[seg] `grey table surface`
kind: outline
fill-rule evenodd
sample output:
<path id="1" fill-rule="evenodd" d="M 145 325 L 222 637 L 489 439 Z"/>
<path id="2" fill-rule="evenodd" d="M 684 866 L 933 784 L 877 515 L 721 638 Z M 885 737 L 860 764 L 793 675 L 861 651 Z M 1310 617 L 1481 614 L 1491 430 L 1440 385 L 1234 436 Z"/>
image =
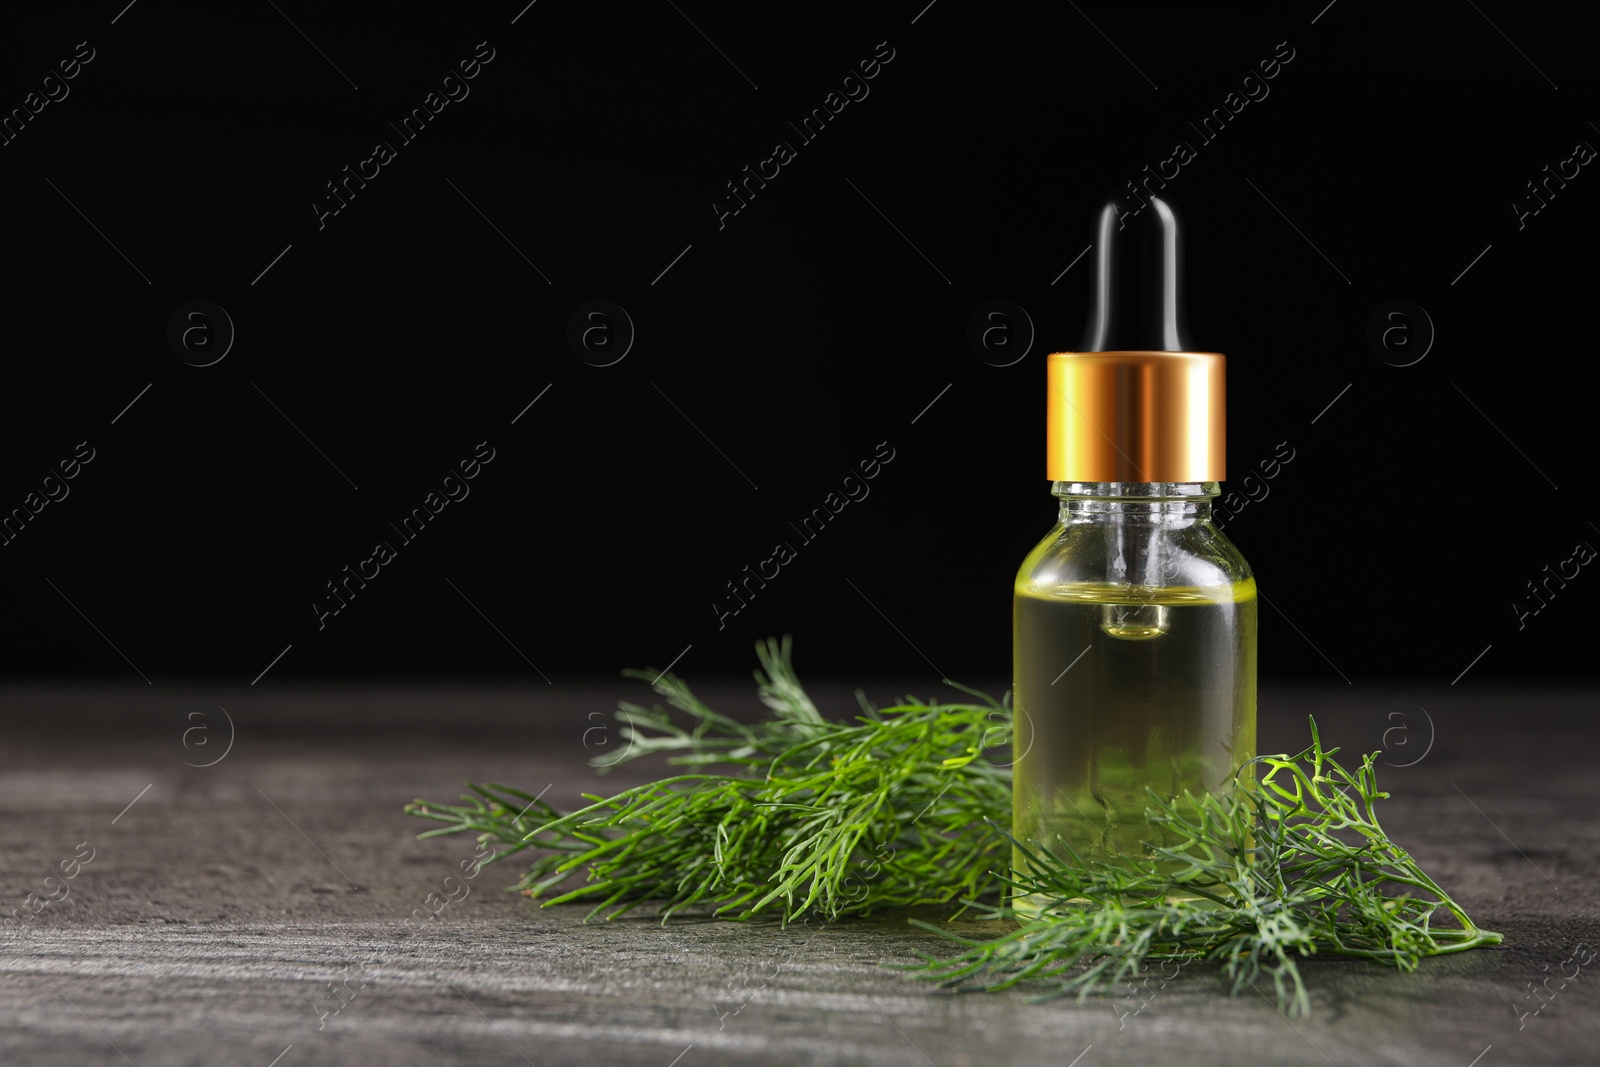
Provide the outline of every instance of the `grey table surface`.
<path id="1" fill-rule="evenodd" d="M 466 777 L 540 788 L 560 807 L 597 784 L 584 759 L 616 741 L 605 713 L 638 687 L 606 685 L 517 688 L 365 686 L 264 690 L 14 687 L 0 692 L 0 908 L 31 920 L 0 936 L 0 1064 L 190 1065 L 633 1064 L 678 1067 L 739 1063 L 1008 1064 L 1435 1064 L 1456 1067 L 1600 1062 L 1600 943 L 1594 690 L 1266 688 L 1261 701 L 1261 750 L 1299 748 L 1313 711 L 1327 739 L 1361 751 L 1385 747 L 1386 825 L 1483 925 L 1506 934 L 1503 946 L 1428 961 L 1413 975 L 1341 960 L 1307 962 L 1314 1014 L 1291 1021 L 1253 991 L 1230 1000 L 1218 978 L 1193 965 L 1165 986 L 1086 1002 L 1030 1003 L 1023 994 L 949 996 L 879 966 L 944 946 L 897 917 L 811 928 L 635 918 L 585 925 L 581 907 L 541 908 L 503 889 L 517 877 L 511 861 L 489 866 L 433 920 L 416 918 L 474 844 L 463 836 L 417 842 L 423 824 L 400 810 L 410 798 L 453 799 Z M 748 685 L 706 687 L 707 695 L 751 711 Z M 641 780 L 649 768 L 630 765 L 600 782 L 617 788 Z M 821 703 L 841 714 L 854 702 L 846 691 L 822 688 Z"/>

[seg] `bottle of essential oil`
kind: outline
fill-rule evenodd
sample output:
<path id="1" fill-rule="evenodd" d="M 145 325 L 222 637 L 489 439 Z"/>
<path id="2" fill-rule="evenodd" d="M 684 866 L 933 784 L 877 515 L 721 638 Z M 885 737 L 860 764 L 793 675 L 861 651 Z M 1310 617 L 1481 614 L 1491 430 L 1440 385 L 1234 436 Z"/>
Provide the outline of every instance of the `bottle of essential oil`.
<path id="1" fill-rule="evenodd" d="M 1015 838 L 1031 850 L 1089 862 L 1148 856 L 1155 828 L 1146 822 L 1147 788 L 1170 798 L 1229 789 L 1236 769 L 1255 755 L 1257 599 L 1251 570 L 1239 552 L 1211 521 L 1211 502 L 1224 475 L 1224 356 L 1194 349 L 1185 315 L 1181 223 L 1170 201 L 1151 195 L 1140 208 L 1113 193 L 1096 214 L 1094 302 L 1079 350 L 1048 356 L 1048 475 L 1059 503 L 1059 522 L 1023 561 L 1014 588 Z"/>

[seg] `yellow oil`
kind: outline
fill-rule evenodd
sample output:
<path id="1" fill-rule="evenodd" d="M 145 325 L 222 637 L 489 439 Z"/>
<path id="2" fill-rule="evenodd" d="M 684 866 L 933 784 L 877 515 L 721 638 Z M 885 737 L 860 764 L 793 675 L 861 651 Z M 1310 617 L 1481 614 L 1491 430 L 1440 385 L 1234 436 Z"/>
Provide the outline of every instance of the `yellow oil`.
<path id="1" fill-rule="evenodd" d="M 1167 798 L 1228 789 L 1234 770 L 1255 755 L 1257 598 L 1253 578 L 1218 588 L 1142 588 L 1125 585 L 1083 584 L 1017 591 L 1014 602 L 1015 789 L 1013 835 L 1031 850 L 1070 858 L 1067 845 L 1084 861 L 1117 861 L 1127 857 L 1149 858 L 1154 829 L 1144 818 L 1148 788 Z M 1013 864 L 1022 871 L 1026 860 L 1017 853 Z M 1022 911 L 1039 902 L 1013 901 Z"/>

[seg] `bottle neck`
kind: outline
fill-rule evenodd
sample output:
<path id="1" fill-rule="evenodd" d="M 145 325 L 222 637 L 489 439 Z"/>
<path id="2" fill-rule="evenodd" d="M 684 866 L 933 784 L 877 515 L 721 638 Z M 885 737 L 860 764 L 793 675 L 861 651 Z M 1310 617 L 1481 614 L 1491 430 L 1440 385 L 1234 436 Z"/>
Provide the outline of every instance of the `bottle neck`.
<path id="1" fill-rule="evenodd" d="M 1218 483 L 1163 483 L 1073 482 L 1057 481 L 1052 484 L 1052 494 L 1060 500 L 1060 520 L 1063 524 L 1087 522 L 1141 522 L 1162 525 L 1186 525 L 1196 522 L 1210 522 L 1213 499 L 1219 492 Z"/>

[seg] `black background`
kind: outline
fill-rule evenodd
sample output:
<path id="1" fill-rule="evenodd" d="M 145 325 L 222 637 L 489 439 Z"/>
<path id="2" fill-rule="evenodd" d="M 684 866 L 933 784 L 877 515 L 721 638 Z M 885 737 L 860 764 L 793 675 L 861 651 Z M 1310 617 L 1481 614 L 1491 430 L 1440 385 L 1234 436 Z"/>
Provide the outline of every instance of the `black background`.
<path id="1" fill-rule="evenodd" d="M 96 459 L 0 553 L 6 674 L 132 681 L 208 676 L 247 683 L 291 644 L 262 686 L 299 676 L 460 675 L 562 680 L 678 661 L 685 676 L 748 670 L 758 636 L 793 633 L 803 674 L 1000 678 L 1008 671 L 1010 580 L 1055 513 L 1044 476 L 1044 353 L 1076 345 L 1086 309 L 1088 220 L 1096 200 L 1189 140 L 1199 152 L 1167 189 L 1189 221 L 1190 319 L 1199 344 L 1229 355 L 1229 468 L 1236 481 L 1287 441 L 1296 457 L 1228 527 L 1277 610 L 1263 612 L 1262 675 L 1342 684 L 1390 676 L 1446 685 L 1488 647 L 1462 684 L 1591 673 L 1586 570 L 1520 630 L 1509 603 L 1525 583 L 1600 537 L 1584 487 L 1592 450 L 1591 244 L 1600 181 L 1586 168 L 1520 231 L 1509 201 L 1595 130 L 1590 39 L 1559 16 L 1507 4 L 1187 6 L 911 3 L 718 7 L 697 3 L 481 5 L 209 5 L 113 0 L 10 25 L 0 41 L 0 105 L 9 111 L 84 39 L 96 56 L 0 155 L 5 208 L 6 414 L 0 426 L 0 510 L 20 506 L 50 465 L 87 439 Z M 710 602 L 881 441 L 896 457 L 822 535 L 720 631 Z M 483 439 L 496 460 L 321 631 L 310 602 Z M 795 161 L 720 229 L 709 202 L 884 40 L 895 57 Z M 354 165 L 481 40 L 495 59 L 322 230 L 308 205 L 345 164 Z M 565 343 L 568 314 L 597 297 L 627 308 L 638 338 L 620 364 L 589 367 Z M 990 298 L 1027 308 L 1038 338 L 1015 366 L 986 365 L 965 344 L 967 315 Z M 1390 367 L 1364 341 L 1372 309 L 1398 298 L 1426 307 L 1438 337 L 1420 364 Z M 222 305 L 238 333 L 224 361 L 196 369 L 167 348 L 167 317 L 191 298 Z M 1210 145 L 1187 129 L 1282 43 L 1294 57 Z"/>

